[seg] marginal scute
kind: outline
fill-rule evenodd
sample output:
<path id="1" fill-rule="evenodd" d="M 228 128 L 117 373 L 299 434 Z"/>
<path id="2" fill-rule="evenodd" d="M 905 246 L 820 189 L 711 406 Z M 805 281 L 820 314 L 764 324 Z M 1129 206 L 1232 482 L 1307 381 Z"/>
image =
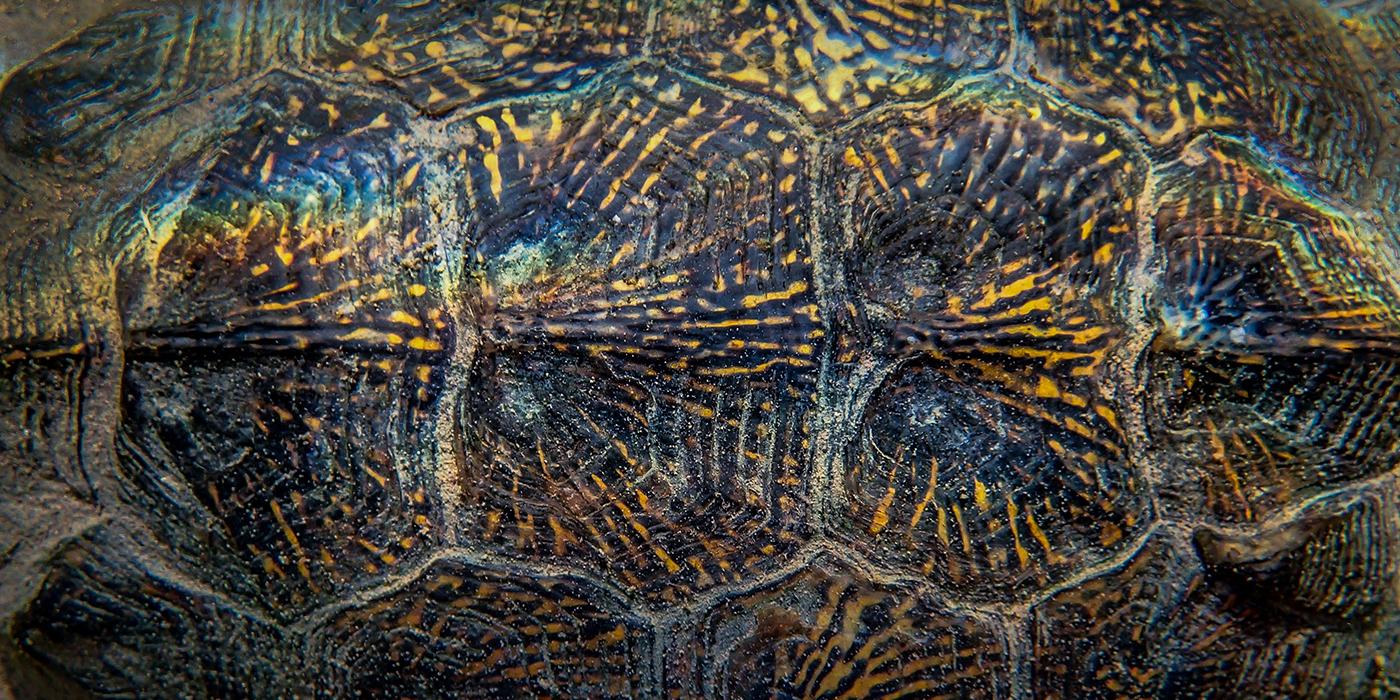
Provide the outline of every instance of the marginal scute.
<path id="1" fill-rule="evenodd" d="M 867 356 L 892 368 L 861 416 L 861 428 L 846 450 L 843 497 L 835 527 L 875 561 L 921 572 L 951 587 L 958 594 L 994 600 L 1045 586 L 1126 545 L 1151 522 L 1145 484 L 1131 462 L 1120 416 L 1133 408 L 1118 396 L 1110 358 L 1127 334 L 1113 296 L 1137 257 L 1133 226 L 1145 167 L 1105 126 L 1081 119 L 1056 103 L 1010 90 L 971 92 L 960 101 L 904 110 L 858 125 L 850 142 L 836 144 L 830 165 L 843 216 L 856 236 L 846 268 L 855 298 L 836 359 L 853 364 Z"/>
<path id="2" fill-rule="evenodd" d="M 430 114 L 445 114 L 465 105 L 522 94 L 570 90 L 610 65 L 639 53 L 647 18 L 645 0 L 550 0 L 546 2 L 390 0 L 373 4 L 362 15 L 361 25 L 350 27 L 342 23 L 342 45 L 315 60 L 318 67 L 339 80 L 361 81 L 390 87 L 402 93 L 411 104 Z"/>
<path id="3" fill-rule="evenodd" d="M 1130 560 L 1035 605 L 1033 692 L 1037 698 L 1113 697 L 1198 697 L 1206 690 L 1230 697 L 1286 697 L 1309 698 L 1368 697 L 1395 687 L 1395 669 L 1387 664 L 1400 650 L 1400 639 L 1391 616 L 1380 622 L 1352 616 L 1382 603 L 1394 610 L 1394 569 L 1384 564 L 1391 556 L 1375 550 L 1394 548 L 1394 496 L 1367 495 L 1347 506 L 1326 502 L 1304 510 L 1273 533 L 1227 539 L 1214 534 L 1196 537 L 1204 566 L 1189 544 L 1174 542 L 1168 535 L 1156 535 Z"/>
<path id="4" fill-rule="evenodd" d="M 787 577 L 722 602 L 709 612 L 682 651 L 670 659 L 668 682 L 674 698 L 687 688 L 701 689 L 708 697 L 933 697 L 998 698 L 1009 696 L 1010 659 L 1002 628 L 969 614 L 948 609 L 927 593 L 909 586 L 874 583 L 841 561 L 825 557 Z"/>
<path id="5" fill-rule="evenodd" d="M 1254 0 L 1224 4 L 1209 0 L 1121 0 L 1104 4 L 1082 0 L 1021 0 L 1022 25 L 1033 44 L 1021 69 L 1065 92 L 1071 99 L 1098 112 L 1127 120 L 1156 145 L 1180 144 L 1201 130 L 1225 130 L 1257 138 L 1303 163 L 1332 191 L 1354 196 L 1367 187 L 1385 136 L 1370 83 L 1347 63 L 1336 58 L 1349 56 L 1347 43 L 1320 8 L 1302 0 Z"/>
<path id="6" fill-rule="evenodd" d="M 1000 0 L 975 0 L 957 3 L 937 3 L 937 12 L 930 12 L 929 0 L 874 2 L 863 0 L 783 0 L 779 2 L 698 3 L 693 0 L 674 0 L 661 4 L 654 52 L 722 83 L 777 99 L 799 109 L 807 118 L 824 125 L 848 119 L 883 102 L 929 97 L 963 75 L 993 69 L 1003 62 L 1011 44 L 1005 3 Z"/>
<path id="7" fill-rule="evenodd" d="M 1400 386 L 1400 298 L 1392 271 L 1400 249 L 1360 222 L 1325 206 L 1239 141 L 1208 136 L 1193 142 L 1180 160 L 1163 170 L 1154 225 L 1165 260 L 1161 290 L 1155 295 L 1160 333 L 1148 356 L 1151 436 L 1162 448 L 1174 484 L 1164 494 L 1193 515 L 1203 507 L 1224 521 L 1258 520 L 1320 488 L 1392 469 L 1400 427 L 1391 405 Z"/>
<path id="8" fill-rule="evenodd" d="M 84 30 L 22 68 L 6 82 L 0 97 L 0 139 L 11 153 L 76 165 L 92 162 L 103 152 L 113 161 L 121 154 L 113 135 L 125 133 L 172 106 L 193 101 L 233 81 L 253 75 L 293 56 L 317 51 L 331 17 L 320 15 L 294 1 L 269 0 L 261 2 L 172 3 L 120 12 Z"/>
<path id="9" fill-rule="evenodd" d="M 4 485 L 0 497 L 22 499 L 29 495 L 36 495 L 56 484 L 66 484 L 68 489 L 86 485 L 86 476 L 81 472 L 80 419 L 84 359 L 60 355 L 55 357 L 20 361 L 11 360 L 0 367 L 0 431 L 0 480 Z M 21 532 L 21 528 L 5 529 L 11 532 Z"/>
<path id="10" fill-rule="evenodd" d="M 1293 518 L 1244 531 L 1223 531 L 1205 527 L 1195 533 L 1195 545 L 1211 574 L 1227 581 L 1257 600 L 1266 600 L 1296 614 L 1358 625 L 1368 624 L 1368 618 L 1386 606 L 1397 606 L 1396 563 L 1397 556 L 1396 519 L 1399 515 L 1393 494 L 1384 489 L 1367 489 L 1349 500 L 1335 496 L 1310 505 Z"/>
<path id="11" fill-rule="evenodd" d="M 131 557 L 132 542 L 104 529 L 70 541 L 53 557 L 53 568 L 34 597 L 14 621 L 12 630 L 24 661 L 58 671 L 81 684 L 85 690 L 101 697 L 136 697 L 245 696 L 249 694 L 289 692 L 298 685 L 296 665 L 280 655 L 291 639 L 275 627 L 245 614 L 216 597 Z M 53 687 L 15 687 L 20 696 L 49 697 L 61 690 Z"/>
<path id="12" fill-rule="evenodd" d="M 806 150 L 789 128 L 751 107 L 669 73 L 648 70 L 573 100 L 495 108 L 463 122 L 464 197 L 472 202 L 470 303 L 484 336 L 460 410 L 465 538 L 552 562 L 569 561 L 604 569 L 629 588 L 666 600 L 736 579 L 794 549 L 803 531 L 810 471 L 808 425 L 824 332 L 818 318 L 807 239 Z"/>
<path id="13" fill-rule="evenodd" d="M 316 636 L 312 646 L 327 657 L 326 674 L 318 681 L 321 691 L 330 694 L 377 698 L 425 697 L 460 691 L 482 697 L 571 697 L 616 698 L 635 697 L 644 681 L 641 671 L 651 646 L 650 633 L 640 619 L 621 610 L 626 606 L 584 581 L 536 574 L 512 574 L 479 564 L 446 560 L 436 563 L 400 590 L 377 596 L 332 618 Z"/>
<path id="14" fill-rule="evenodd" d="M 215 579 L 210 583 L 287 618 L 403 568 L 430 551 L 442 536 L 441 503 L 432 474 L 435 413 L 442 371 L 404 359 L 334 353 L 327 355 L 201 358 L 183 366 L 165 362 L 133 362 L 126 371 L 122 421 L 116 447 L 120 473 L 152 511 L 163 514 L 157 525 L 191 568 Z M 205 570 L 208 560 L 220 562 L 220 568 Z"/>
<path id="15" fill-rule="evenodd" d="M 97 428 L 84 420 L 84 378 L 92 379 L 86 358 L 60 357 L 0 363 L 0 551 L 5 565 L 0 569 L 0 611 L 14 611 L 34 591 L 48 569 L 48 555 L 58 542 L 98 516 L 99 510 L 93 501 L 91 473 L 83 455 L 83 427 Z"/>
<path id="16" fill-rule="evenodd" d="M 158 517 L 159 527 L 191 567 L 212 557 L 228 568 L 213 572 L 211 584 L 284 616 L 333 600 L 424 555 L 440 537 L 441 516 L 435 470 L 435 419 L 453 339 L 436 274 L 434 242 L 426 224 L 424 158 L 395 139 L 402 114 L 385 105 L 290 84 L 267 90 L 212 163 L 196 174 L 174 172 L 166 182 L 190 182 L 169 220 L 159 223 L 160 246 L 124 274 L 130 331 L 117 450 L 122 479 Z"/>

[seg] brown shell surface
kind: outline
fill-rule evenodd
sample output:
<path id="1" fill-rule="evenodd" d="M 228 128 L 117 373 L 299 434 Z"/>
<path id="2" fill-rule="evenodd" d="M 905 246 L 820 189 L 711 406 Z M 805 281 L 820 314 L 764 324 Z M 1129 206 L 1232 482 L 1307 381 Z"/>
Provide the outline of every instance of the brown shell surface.
<path id="1" fill-rule="evenodd" d="M 137 5 L 80 30 L 4 77 L 0 102 L 0 685 L 16 696 L 1335 698 L 1400 696 L 1400 9 L 1393 0 L 738 0 L 548 0 L 541 2 L 225 0 Z"/>

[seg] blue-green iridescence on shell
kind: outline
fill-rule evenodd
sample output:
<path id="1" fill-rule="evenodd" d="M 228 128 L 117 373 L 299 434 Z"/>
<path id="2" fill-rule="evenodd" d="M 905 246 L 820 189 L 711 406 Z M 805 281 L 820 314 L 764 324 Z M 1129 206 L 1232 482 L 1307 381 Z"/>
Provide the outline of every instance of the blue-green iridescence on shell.
<path id="1" fill-rule="evenodd" d="M 1400 693 L 1400 6 L 1390 0 L 826 0 L 485 2 L 225 0 L 122 9 L 8 72 L 0 94 L 0 613 L 5 621 L 0 687 L 29 696 L 1103 697 L 1390 697 Z"/>

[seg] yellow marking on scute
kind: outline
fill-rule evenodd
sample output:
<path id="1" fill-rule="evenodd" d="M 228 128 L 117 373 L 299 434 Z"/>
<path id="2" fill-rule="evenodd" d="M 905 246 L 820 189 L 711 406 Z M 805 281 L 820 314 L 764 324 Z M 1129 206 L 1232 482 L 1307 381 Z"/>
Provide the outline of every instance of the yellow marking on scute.
<path id="1" fill-rule="evenodd" d="M 926 490 L 921 500 L 916 506 L 911 518 L 909 527 L 911 531 L 916 528 L 924 512 L 935 494 L 937 485 L 939 466 L 936 457 L 930 457 L 929 478 L 927 482 Z"/>
<path id="2" fill-rule="evenodd" d="M 362 241 L 377 229 L 380 223 L 379 219 L 376 217 L 369 220 L 357 229 L 353 235 L 353 240 L 358 243 Z"/>
<path id="3" fill-rule="evenodd" d="M 494 120 L 484 115 L 480 115 L 475 118 L 476 123 L 492 137 L 492 146 L 498 148 L 501 144 L 501 135 L 498 127 Z"/>
<path id="4" fill-rule="evenodd" d="M 1100 165 L 1106 165 L 1120 158 L 1123 154 L 1120 149 L 1115 148 L 1102 156 L 1096 160 L 1096 163 Z"/>
<path id="5" fill-rule="evenodd" d="M 416 181 L 421 168 L 421 163 L 414 163 L 407 171 L 401 179 L 399 185 L 399 191 L 407 191 Z"/>
<path id="6" fill-rule="evenodd" d="M 801 87 L 793 91 L 792 96 L 807 113 L 814 114 L 826 111 L 827 107 L 825 103 L 821 100 L 817 89 L 813 86 L 809 84 Z M 804 50 L 798 49 L 799 62 L 801 62 L 801 57 L 807 53 Z"/>
<path id="7" fill-rule="evenodd" d="M 609 265 L 615 267 L 624 259 L 629 255 L 636 251 L 636 246 L 631 242 L 627 242 L 620 247 L 611 259 Z"/>
<path id="8" fill-rule="evenodd" d="M 1111 546 L 1121 540 L 1123 536 L 1122 530 L 1115 524 L 1111 522 L 1105 522 L 1101 528 L 1100 539 L 1102 545 L 1106 547 Z"/>
<path id="9" fill-rule="evenodd" d="M 958 526 L 961 540 L 961 546 L 964 553 L 969 554 L 971 553 L 970 537 L 967 531 L 960 506 L 955 503 L 952 507 L 954 518 Z"/>
<path id="10" fill-rule="evenodd" d="M 437 59 L 442 57 L 445 53 L 445 47 L 440 41 L 430 41 L 424 47 L 425 53 L 431 58 Z"/>
<path id="11" fill-rule="evenodd" d="M 533 142 L 534 134 L 528 127 L 521 127 L 517 122 L 511 110 L 507 108 L 501 112 L 501 119 L 507 126 L 518 141 L 524 143 Z"/>
<path id="12" fill-rule="evenodd" d="M 337 337 L 337 340 L 345 342 L 366 341 L 384 341 L 386 337 L 383 333 L 369 328 L 361 327 Z"/>
<path id="13" fill-rule="evenodd" d="M 347 245 L 339 248 L 333 249 L 325 254 L 317 261 L 313 261 L 313 263 L 326 264 L 331 264 L 337 261 L 350 252 L 350 249 Z"/>
<path id="14" fill-rule="evenodd" d="M 1107 243 L 1098 248 L 1095 252 L 1093 258 L 1094 263 L 1101 266 L 1110 264 L 1113 260 L 1113 244 Z"/>
<path id="15" fill-rule="evenodd" d="M 984 483 L 974 477 L 974 501 L 979 510 L 985 513 L 990 509 L 990 503 L 987 489 Z"/>
<path id="16" fill-rule="evenodd" d="M 725 328 L 756 326 L 760 325 L 759 319 L 745 318 L 741 319 L 728 319 L 717 321 L 707 321 L 687 322 L 682 325 L 682 328 L 702 328 L 706 329 Z"/>
<path id="17" fill-rule="evenodd" d="M 888 511 L 896 494 L 896 489 L 891 485 L 887 490 L 872 516 L 871 522 L 868 530 L 871 535 L 877 535 L 884 530 L 889 521 Z"/>
<path id="18" fill-rule="evenodd" d="M 990 307 L 999 300 L 1013 298 L 1036 287 L 1038 274 L 1031 274 L 1018 279 L 1000 289 L 989 284 L 984 287 L 984 296 L 972 304 L 970 308 L 976 310 Z"/>
<path id="19" fill-rule="evenodd" d="M 483 156 L 483 165 L 488 169 L 490 176 L 490 188 L 494 199 L 498 202 L 500 201 L 503 184 L 502 176 L 499 167 L 499 161 L 498 156 L 494 153 L 488 153 Z"/>
<path id="20" fill-rule="evenodd" d="M 1064 558 L 1054 551 L 1046 535 L 1040 527 L 1034 517 L 1031 510 L 1028 506 L 1025 513 L 1025 519 L 1029 530 L 1032 536 L 1040 545 L 1045 552 L 1047 560 L 1052 564 L 1057 564 L 1062 562 Z"/>
<path id="21" fill-rule="evenodd" d="M 563 62 L 540 62 L 532 65 L 532 71 L 537 74 L 555 73 L 567 70 L 577 65 L 577 63 L 565 61 Z"/>
<path id="22" fill-rule="evenodd" d="M 270 504 L 274 517 L 283 531 L 284 536 L 292 547 L 297 559 L 297 568 L 299 572 L 306 580 L 311 581 L 305 553 L 295 533 L 286 520 L 278 503 L 274 499 Z"/>
<path id="23" fill-rule="evenodd" d="M 561 113 L 557 110 L 552 110 L 550 116 L 550 126 L 547 132 L 547 138 L 552 142 L 557 142 L 562 132 L 563 127 Z"/>
<path id="24" fill-rule="evenodd" d="M 1217 431 L 1217 427 L 1211 419 L 1207 419 L 1206 425 L 1210 440 L 1213 458 L 1219 463 L 1227 478 L 1236 496 L 1244 508 L 1245 519 L 1252 520 L 1252 511 L 1249 501 L 1243 493 L 1242 483 L 1238 474 L 1233 467 L 1227 455 L 1226 448 Z"/>
<path id="25" fill-rule="evenodd" d="M 752 65 L 747 65 L 742 69 L 728 73 L 727 77 L 738 82 L 762 85 L 768 85 L 771 81 L 766 72 Z"/>
<path id="26" fill-rule="evenodd" d="M 387 485 L 387 479 L 372 468 L 362 465 L 362 469 L 382 488 Z"/>
<path id="27" fill-rule="evenodd" d="M 1006 508 L 1009 525 L 1013 538 L 1013 548 L 1016 553 L 1021 570 L 1028 568 L 1030 560 L 1029 552 L 1025 548 L 1022 543 L 1017 525 L 1017 518 L 1019 514 L 1019 510 L 1010 496 L 1006 496 Z"/>
<path id="28" fill-rule="evenodd" d="M 779 364 L 786 364 L 797 367 L 811 367 L 813 363 L 805 360 L 784 357 L 767 361 L 751 367 L 741 366 L 710 368 L 699 370 L 699 373 L 711 376 L 732 376 L 746 374 L 752 374 L 764 372 Z"/>
<path id="29" fill-rule="evenodd" d="M 1088 239 L 1092 233 L 1098 218 L 1097 212 L 1089 216 L 1081 226 L 1080 233 L 1081 240 Z"/>
<path id="30" fill-rule="evenodd" d="M 809 285 L 804 281 L 800 280 L 792 283 L 786 290 L 755 295 L 748 295 L 742 298 L 741 305 L 745 308 L 753 308 L 759 305 L 770 301 L 787 300 L 806 291 Z"/>

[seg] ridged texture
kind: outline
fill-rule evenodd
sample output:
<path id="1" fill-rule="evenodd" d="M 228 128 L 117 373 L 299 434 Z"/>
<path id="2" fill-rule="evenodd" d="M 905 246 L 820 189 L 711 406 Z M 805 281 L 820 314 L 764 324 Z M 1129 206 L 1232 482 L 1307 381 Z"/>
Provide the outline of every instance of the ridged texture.
<path id="1" fill-rule="evenodd" d="M 1357 617 L 1381 598 L 1393 599 L 1394 505 L 1373 494 L 1339 510 L 1325 502 L 1304 510 L 1294 522 L 1245 534 L 1225 536 L 1200 532 L 1196 539 L 1204 567 L 1189 548 L 1155 536 L 1133 560 L 1060 593 L 1035 608 L 1035 696 L 1049 698 L 1104 697 L 1196 697 L 1207 694 L 1229 697 L 1384 697 L 1395 691 L 1387 664 L 1398 642 L 1393 616 L 1378 622 Z"/>
<path id="2" fill-rule="evenodd" d="M 1201 509 L 1226 521 L 1258 520 L 1306 494 L 1393 468 L 1400 429 L 1394 406 L 1400 387 L 1400 322 L 1393 247 L 1312 197 L 1240 142 L 1220 137 L 1194 141 L 1179 161 L 1165 169 L 1155 223 L 1166 260 L 1159 315 L 1163 329 L 1148 357 L 1153 404 L 1149 413 L 1151 436 L 1162 445 L 1174 487 L 1167 494 L 1193 513 Z"/>
<path id="3" fill-rule="evenodd" d="M 856 235 L 847 274 L 862 308 L 849 320 L 837 361 L 853 363 L 869 356 L 895 365 L 866 408 L 860 432 L 848 447 L 841 517 L 835 527 L 875 561 L 903 566 L 946 584 L 959 595 L 994 600 L 1042 587 L 1131 541 L 1151 520 L 1144 484 L 1130 466 L 1109 359 L 1128 331 L 1113 308 L 1111 283 L 1134 266 L 1137 242 L 1131 231 L 1144 167 L 1101 125 L 1081 121 L 1054 102 L 1010 90 L 998 93 L 973 92 L 960 99 L 858 125 L 852 144 L 835 146 L 842 160 L 830 162 L 845 217 Z"/>
<path id="4" fill-rule="evenodd" d="M 730 600 L 714 609 L 670 665 L 672 696 L 683 696 L 680 689 L 697 688 L 715 697 L 859 697 L 864 698 L 929 697 L 993 698 L 1006 696 L 1007 646 L 999 627 L 966 614 L 946 609 L 913 587 L 882 585 L 868 580 L 837 559 L 823 559 L 790 576 Z"/>
<path id="5" fill-rule="evenodd" d="M 484 338 L 461 410 L 467 537 L 547 561 L 574 561 L 605 570 L 628 587 L 667 600 L 743 577 L 769 559 L 795 548 L 806 507 L 803 488 L 810 476 L 808 414 L 814 404 L 816 371 L 825 335 L 818 322 L 806 234 L 805 161 L 811 156 L 788 127 L 734 99 L 682 80 L 671 73 L 643 70 L 571 101 L 485 111 L 464 122 L 465 199 L 473 203 L 470 300 Z"/>
<path id="6" fill-rule="evenodd" d="M 582 580 L 496 571 L 487 566 L 450 561 L 436 563 L 405 588 L 373 599 L 329 621 L 312 646 L 328 659 L 327 673 L 317 684 L 318 695 L 340 697 L 350 688 L 352 696 L 386 698 L 430 696 L 455 693 L 486 697 L 632 697 L 639 691 L 641 654 L 649 645 L 648 632 L 640 619 L 619 609 L 619 603 Z"/>
<path id="7" fill-rule="evenodd" d="M 708 78 L 786 103 L 819 125 L 834 124 L 883 103 L 931 96 L 962 74 L 991 70 L 1005 60 L 1011 45 L 1006 3 L 997 0 L 939 4 L 926 0 L 901 0 L 894 2 L 791 0 L 771 3 L 747 2 L 715 4 L 683 0 L 661 2 L 654 51 Z"/>
<path id="8" fill-rule="evenodd" d="M 428 697 L 1400 697 L 1400 582 L 1396 582 L 1400 368 L 1400 7 L 1392 0 L 1125 0 L 421 1 L 257 0 L 146 5 L 82 30 L 6 77 L 0 106 L 0 675 L 18 697 Z"/>

